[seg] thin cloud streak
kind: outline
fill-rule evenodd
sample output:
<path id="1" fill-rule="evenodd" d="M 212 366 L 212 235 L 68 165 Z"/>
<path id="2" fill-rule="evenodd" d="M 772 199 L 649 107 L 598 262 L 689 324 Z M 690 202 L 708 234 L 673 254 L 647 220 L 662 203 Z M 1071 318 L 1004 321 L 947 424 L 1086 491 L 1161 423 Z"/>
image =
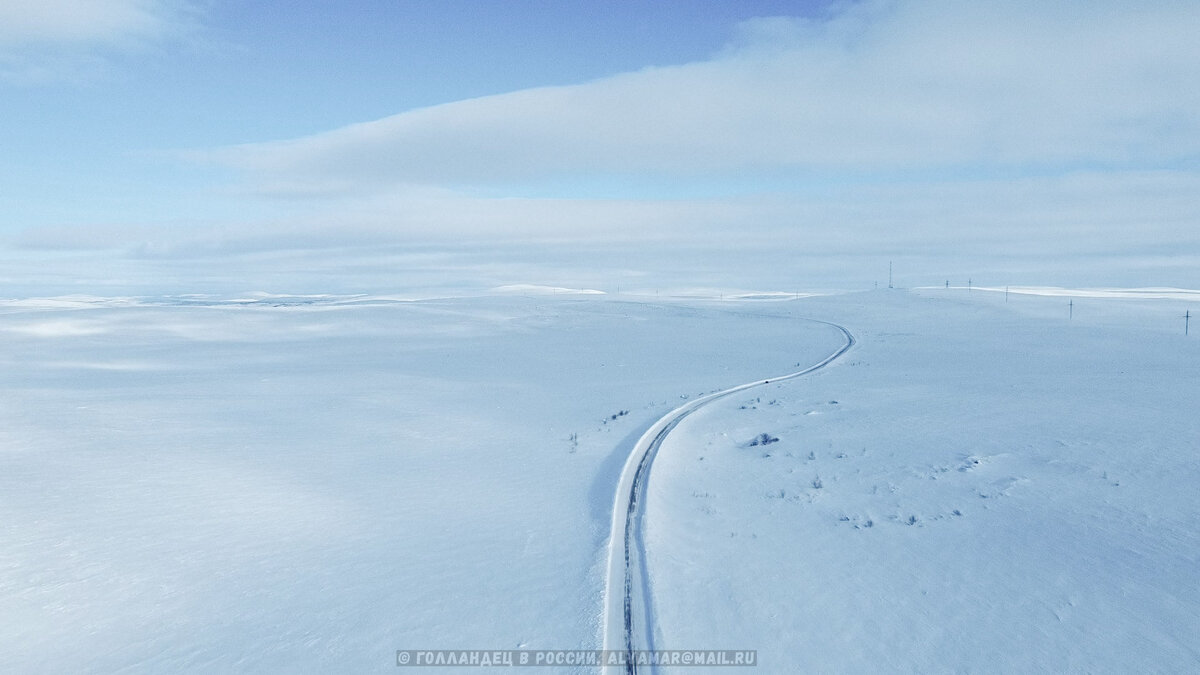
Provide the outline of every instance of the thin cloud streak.
<path id="1" fill-rule="evenodd" d="M 846 186 L 808 195 L 782 194 L 687 200 L 501 199 L 474 197 L 447 191 L 413 190 L 336 201 L 274 219 L 162 228 L 113 225 L 29 229 L 12 244 L 26 250 L 79 250 L 124 249 L 155 258 L 279 249 L 317 249 L 443 241 L 574 243 L 649 248 L 669 253 L 678 243 L 733 252 L 787 248 L 825 256 L 914 251 L 926 255 L 1097 256 L 1178 255 L 1200 250 L 1200 199 L 1200 176 L 1193 173 L 1160 171 L 1131 174 L 1078 173 L 1062 177 L 991 181 L 885 184 Z"/>
<path id="2" fill-rule="evenodd" d="M 7 0 L 0 4 L 0 47 L 11 48 L 16 45 L 75 44 L 110 44 L 132 39 L 158 36 L 168 31 L 189 6 L 178 0 L 89 0 L 85 2 L 74 0 Z"/>
<path id="3" fill-rule="evenodd" d="M 78 79 L 81 74 L 102 72 L 109 53 L 135 49 L 185 34 L 195 26 L 197 7 L 187 0 L 6 0 L 0 4 L 0 78 L 13 83 L 36 84 L 63 79 Z"/>

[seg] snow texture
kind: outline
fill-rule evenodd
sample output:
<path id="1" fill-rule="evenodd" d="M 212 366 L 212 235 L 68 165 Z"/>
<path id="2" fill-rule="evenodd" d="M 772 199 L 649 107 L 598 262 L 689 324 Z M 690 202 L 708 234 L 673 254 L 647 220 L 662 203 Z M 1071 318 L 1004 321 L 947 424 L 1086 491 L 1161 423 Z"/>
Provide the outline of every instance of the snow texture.
<path id="1" fill-rule="evenodd" d="M 1199 335 L 1184 336 L 1181 298 L 1027 294 L 943 288 L 818 296 L 763 292 L 725 300 L 583 293 L 516 285 L 477 297 L 418 299 L 397 295 L 277 295 L 35 298 L 0 302 L 0 672 L 128 671 L 393 672 L 396 649 L 598 649 L 611 515 L 617 477 L 635 441 L 661 416 L 696 396 L 806 367 L 828 355 L 843 338 L 811 317 L 847 325 L 859 342 L 835 364 L 810 376 L 748 390 L 704 407 L 671 431 L 651 469 L 644 530 L 656 648 L 758 649 L 761 671 L 1185 671 L 1200 668 L 1200 553 L 1196 403 L 1200 398 Z"/>

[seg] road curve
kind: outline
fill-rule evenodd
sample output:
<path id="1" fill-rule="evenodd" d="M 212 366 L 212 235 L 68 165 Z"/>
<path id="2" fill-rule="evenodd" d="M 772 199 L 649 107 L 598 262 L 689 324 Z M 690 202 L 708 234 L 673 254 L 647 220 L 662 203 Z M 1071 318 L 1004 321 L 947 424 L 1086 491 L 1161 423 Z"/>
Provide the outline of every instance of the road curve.
<path id="1" fill-rule="evenodd" d="M 806 320 L 833 326 L 843 333 L 846 341 L 838 349 L 816 364 L 797 372 L 747 383 L 699 397 L 665 415 L 647 430 L 634 446 L 619 477 L 612 517 L 603 619 L 603 649 L 609 652 L 624 652 L 623 666 L 607 668 L 610 673 L 622 672 L 632 675 L 639 671 L 633 655 L 636 651 L 654 649 L 650 600 L 645 588 L 648 578 L 644 562 L 644 545 L 641 534 L 645 488 L 651 464 L 665 438 L 686 417 L 707 404 L 731 394 L 766 384 L 798 378 L 823 368 L 845 354 L 855 343 L 855 338 L 845 327 L 831 322 L 808 319 Z"/>

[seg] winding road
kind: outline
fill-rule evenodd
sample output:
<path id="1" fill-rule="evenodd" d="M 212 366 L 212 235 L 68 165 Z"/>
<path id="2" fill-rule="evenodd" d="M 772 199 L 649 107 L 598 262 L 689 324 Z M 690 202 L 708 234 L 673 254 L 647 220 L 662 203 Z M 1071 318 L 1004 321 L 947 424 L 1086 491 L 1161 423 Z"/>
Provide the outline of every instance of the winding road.
<path id="1" fill-rule="evenodd" d="M 665 438 L 687 416 L 711 402 L 750 388 L 801 377 L 825 367 L 846 353 L 856 343 L 853 335 L 843 326 L 829 322 L 806 319 L 838 328 L 846 338 L 844 344 L 820 362 L 800 371 L 778 377 L 747 383 L 699 397 L 665 415 L 651 426 L 635 445 L 620 475 L 612 518 L 603 623 L 603 648 L 610 652 L 625 652 L 624 665 L 608 670 L 633 675 L 639 671 L 634 652 L 653 649 L 653 614 L 648 591 L 648 572 L 644 563 L 644 545 L 641 526 L 645 489 L 652 462 Z"/>

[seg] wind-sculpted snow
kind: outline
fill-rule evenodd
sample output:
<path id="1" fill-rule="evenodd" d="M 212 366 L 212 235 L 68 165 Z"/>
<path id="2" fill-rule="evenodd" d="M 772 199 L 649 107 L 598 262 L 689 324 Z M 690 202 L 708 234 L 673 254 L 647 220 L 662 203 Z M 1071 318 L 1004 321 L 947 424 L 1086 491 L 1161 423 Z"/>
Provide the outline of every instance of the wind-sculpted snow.
<path id="1" fill-rule="evenodd" d="M 1174 300 L 1033 296 L 937 288 L 787 299 L 689 299 L 553 293 L 421 299 L 401 293 L 121 297 L 75 296 L 0 303 L 0 672 L 394 671 L 397 649 L 599 649 L 614 492 L 630 449 L 662 416 L 705 395 L 820 363 L 841 340 L 836 329 L 799 320 L 811 316 L 850 327 L 858 342 L 833 368 L 735 393 L 697 409 L 664 437 L 641 505 L 645 590 L 654 612 L 648 643 L 657 648 L 755 650 L 761 672 L 1030 671 L 1186 672 L 1195 669 L 1200 599 L 1195 401 L 1200 400 L 1200 343 L 1183 333 L 1186 304 Z"/>
<path id="2" fill-rule="evenodd" d="M 1058 298 L 1011 297 L 932 288 L 925 291 L 809 301 L 812 312 L 855 326 L 859 344 L 841 365 L 807 379 L 724 399 L 688 417 L 668 436 L 654 464 L 654 486 L 645 503 L 646 560 L 656 611 L 656 644 L 758 649 L 760 665 L 774 672 L 1184 672 L 1200 662 L 1194 638 L 1200 628 L 1198 516 L 1195 401 L 1200 400 L 1200 343 L 1183 335 L 1183 306 L 1125 300 L 1089 301 L 1070 318 Z M 779 441 L 764 445 L 752 442 L 764 433 Z"/>
<path id="3" fill-rule="evenodd" d="M 81 297 L 0 305 L 0 654 L 0 671 L 393 671 L 395 650 L 432 648 L 533 649 L 595 648 L 612 491 L 629 438 L 684 400 L 810 359 L 811 329 L 796 326 L 785 304 L 751 310 L 737 303 L 625 302 L 591 296 L 490 297 L 411 301 L 388 296 L 316 296 L 249 294 L 123 299 Z"/>

